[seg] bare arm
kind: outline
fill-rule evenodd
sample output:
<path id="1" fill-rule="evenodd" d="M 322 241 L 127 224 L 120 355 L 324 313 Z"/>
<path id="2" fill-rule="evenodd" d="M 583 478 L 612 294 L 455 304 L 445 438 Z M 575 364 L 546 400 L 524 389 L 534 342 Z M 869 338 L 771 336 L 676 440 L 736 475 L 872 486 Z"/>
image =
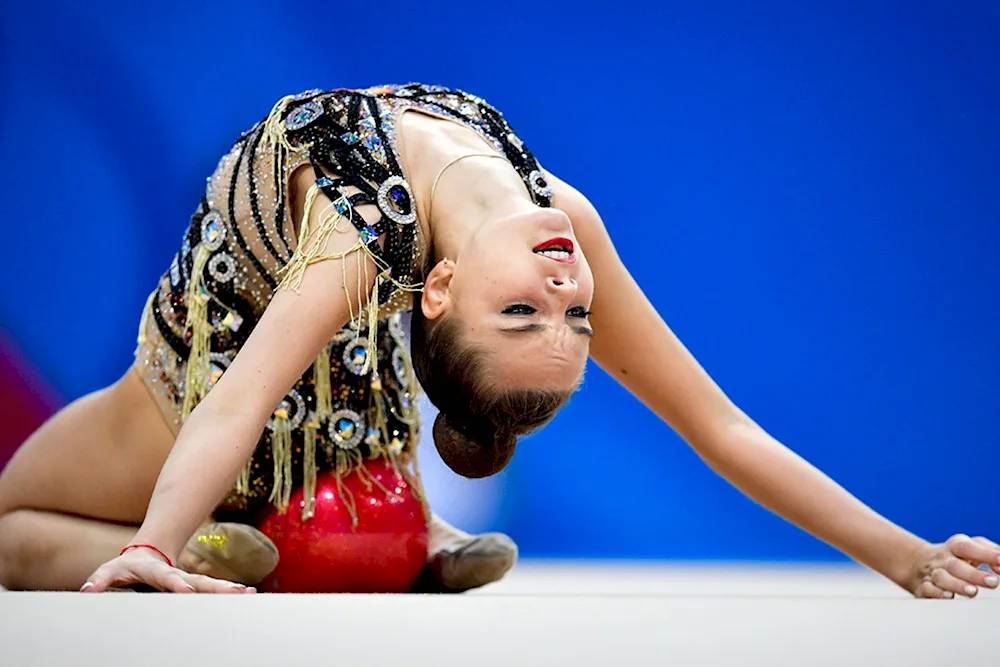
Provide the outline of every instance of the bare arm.
<path id="1" fill-rule="evenodd" d="M 358 291 L 358 279 L 375 279 L 374 266 L 366 256 L 367 273 L 352 254 L 348 260 L 321 261 L 307 267 L 299 292 L 282 289 L 276 292 L 250 337 L 221 379 L 187 419 L 161 472 L 143 523 L 133 542 L 154 544 L 175 560 L 188 539 L 229 490 L 246 460 L 252 455 L 266 422 L 279 402 L 335 334 L 349 321 L 351 312 L 359 313 L 359 303 L 349 303 L 344 287 L 345 279 L 351 295 L 369 293 L 371 282 Z M 329 237 L 323 254 L 338 253 L 350 249 L 359 238 L 355 228 L 345 223 Z M 328 210 L 329 200 L 320 194 L 311 210 L 310 229 L 317 229 L 321 212 Z"/>
<path id="2" fill-rule="evenodd" d="M 663 321 L 622 263 L 597 212 L 582 194 L 553 176 L 554 204 L 571 216 L 579 241 L 594 271 L 596 289 L 591 318 L 595 334 L 590 353 L 594 361 L 678 432 L 711 468 L 755 501 L 900 585 L 906 585 L 908 557 L 928 544 L 878 515 L 836 483 L 772 437 L 733 404 Z"/>

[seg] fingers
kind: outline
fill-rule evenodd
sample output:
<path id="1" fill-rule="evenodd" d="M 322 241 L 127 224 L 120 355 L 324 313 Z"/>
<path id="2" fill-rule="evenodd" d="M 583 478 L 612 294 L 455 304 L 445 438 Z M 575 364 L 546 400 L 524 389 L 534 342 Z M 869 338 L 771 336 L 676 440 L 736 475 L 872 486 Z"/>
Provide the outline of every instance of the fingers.
<path id="1" fill-rule="evenodd" d="M 242 584 L 216 579 L 203 575 L 184 574 L 184 579 L 187 584 L 191 586 L 192 591 L 203 593 L 237 594 L 248 593 L 256 593 L 256 589 L 251 587 L 249 588 Z"/>
<path id="2" fill-rule="evenodd" d="M 979 569 L 973 565 L 957 558 L 950 558 L 946 564 L 946 571 L 951 575 L 961 581 L 963 590 L 950 589 L 957 593 L 972 597 L 978 592 L 978 587 L 996 588 L 1000 581 L 996 575 L 990 572 Z"/>
<path id="3" fill-rule="evenodd" d="M 954 593 L 951 591 L 946 591 L 937 586 L 929 581 L 924 580 L 915 593 L 918 598 L 939 599 L 950 599 L 954 598 Z"/>
<path id="4" fill-rule="evenodd" d="M 969 584 L 961 578 L 952 574 L 946 569 L 939 569 L 934 570 L 931 576 L 931 583 L 943 591 L 971 598 L 979 592 L 976 586 Z"/>
<path id="5" fill-rule="evenodd" d="M 81 592 L 94 593 L 106 591 L 112 587 L 121 588 L 136 584 L 147 584 L 160 591 L 180 593 L 256 593 L 256 589 L 247 587 L 241 584 L 211 578 L 206 576 L 190 574 L 170 566 L 157 558 L 146 562 L 126 564 L 117 558 L 98 569 L 81 588 Z"/>
<path id="6" fill-rule="evenodd" d="M 992 567 L 1000 566 L 1000 547 L 983 538 L 971 538 L 963 534 L 958 534 L 949 539 L 946 544 L 951 553 L 962 559 L 977 564 L 987 564 Z"/>
<path id="7" fill-rule="evenodd" d="M 997 555 L 997 560 L 993 562 L 988 561 L 984 561 L 995 573 L 1000 574 L 1000 545 L 984 537 L 974 537 L 973 541 L 989 549 L 993 549 Z"/>
<path id="8" fill-rule="evenodd" d="M 197 591 L 193 585 L 186 581 L 184 573 L 178 569 L 169 567 L 164 564 L 164 568 L 158 568 L 159 572 L 151 573 L 142 579 L 162 591 L 181 593 L 193 593 Z"/>
<path id="9" fill-rule="evenodd" d="M 79 592 L 92 593 L 97 593 L 104 592 L 114 585 L 128 585 L 135 582 L 116 575 L 114 569 L 110 563 L 101 567 L 91 575 L 81 588 Z"/>

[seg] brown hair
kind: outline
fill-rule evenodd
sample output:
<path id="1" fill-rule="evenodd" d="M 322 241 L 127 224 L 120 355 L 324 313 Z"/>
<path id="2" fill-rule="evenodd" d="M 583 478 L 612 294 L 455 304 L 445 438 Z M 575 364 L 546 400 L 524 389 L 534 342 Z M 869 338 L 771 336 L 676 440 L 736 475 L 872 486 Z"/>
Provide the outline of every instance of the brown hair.
<path id="1" fill-rule="evenodd" d="M 469 478 L 487 477 L 503 470 L 513 457 L 518 436 L 527 434 L 546 424 L 569 399 L 572 392 L 540 389 L 506 389 L 491 381 L 486 369 L 488 353 L 462 340 L 460 322 L 455 314 L 448 314 L 434 320 L 428 320 L 422 315 L 419 300 L 414 305 L 411 323 L 411 347 L 414 371 L 424 391 L 439 411 L 433 427 L 435 445 L 444 462 L 455 472 Z"/>

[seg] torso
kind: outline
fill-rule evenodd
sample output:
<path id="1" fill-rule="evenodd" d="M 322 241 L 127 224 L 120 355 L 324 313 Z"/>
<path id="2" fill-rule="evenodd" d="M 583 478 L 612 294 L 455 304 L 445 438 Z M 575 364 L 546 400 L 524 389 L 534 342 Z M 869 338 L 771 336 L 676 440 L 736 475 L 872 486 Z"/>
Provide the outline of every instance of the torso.
<path id="1" fill-rule="evenodd" d="M 366 456 L 383 449 L 403 450 L 416 436 L 415 383 L 406 353 L 400 313 L 410 309 L 412 292 L 419 289 L 422 248 L 414 200 L 407 177 L 405 149 L 398 137 L 402 127 L 426 127 L 426 115 L 453 121 L 465 137 L 506 155 L 539 205 L 548 205 L 550 194 L 534 157 L 497 110 L 473 95 L 437 87 L 414 84 L 363 90 L 312 91 L 289 98 L 240 138 L 214 171 L 173 262 L 159 282 L 144 315 L 135 366 L 174 434 L 198 395 L 185 396 L 192 387 L 207 392 L 237 354 L 281 282 L 282 269 L 290 262 L 298 246 L 296 221 L 301 213 L 305 187 L 314 182 L 345 216 L 351 218 L 369 249 L 382 260 L 393 280 L 383 281 L 379 289 L 378 380 L 373 393 L 372 376 L 359 373 L 364 349 L 355 343 L 366 322 L 347 327 L 331 341 L 325 363 L 321 360 L 301 378 L 276 411 L 264 433 L 254 464 L 256 486 L 251 498 L 266 498 L 273 479 L 270 450 L 274 433 L 290 426 L 293 454 L 302 457 L 304 430 L 311 427 L 317 441 L 319 467 L 335 466 L 346 456 Z M 315 372 L 329 373 L 334 413 L 319 411 Z M 208 364 L 187 364 L 199 334 L 207 341 Z M 373 425 L 374 393 L 388 401 L 388 417 Z M 194 294 L 205 307 L 192 308 Z"/>

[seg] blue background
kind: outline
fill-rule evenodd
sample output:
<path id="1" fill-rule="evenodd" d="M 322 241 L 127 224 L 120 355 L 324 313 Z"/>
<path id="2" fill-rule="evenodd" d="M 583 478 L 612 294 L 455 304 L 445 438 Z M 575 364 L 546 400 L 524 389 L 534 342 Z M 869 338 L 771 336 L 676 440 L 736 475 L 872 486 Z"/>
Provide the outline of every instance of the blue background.
<path id="1" fill-rule="evenodd" d="M 207 177 L 228 145 L 283 95 L 313 87 L 363 86 L 417 80 L 467 89 L 497 105 L 549 169 L 579 187 L 599 208 L 625 260 L 658 309 L 728 393 L 768 430 L 893 520 L 935 541 L 957 531 L 1000 536 L 995 478 L 1000 464 L 1000 314 L 1000 121 L 1000 10 L 996 3 L 690 2 L 539 3 L 318 2 L 4 3 L 0 15 L 0 166 L 3 201 L 0 323 L 67 401 L 115 380 L 129 364 L 143 299 L 170 260 Z M 467 494 L 459 504 L 492 503 L 483 526 L 510 531 L 526 556 L 715 559 L 829 559 L 838 554 L 751 503 L 708 470 L 679 438 L 595 367 L 581 392 L 547 430 L 525 441 L 502 482 L 502 493 Z M 462 508 L 443 492 L 440 501 L 460 515 Z"/>

